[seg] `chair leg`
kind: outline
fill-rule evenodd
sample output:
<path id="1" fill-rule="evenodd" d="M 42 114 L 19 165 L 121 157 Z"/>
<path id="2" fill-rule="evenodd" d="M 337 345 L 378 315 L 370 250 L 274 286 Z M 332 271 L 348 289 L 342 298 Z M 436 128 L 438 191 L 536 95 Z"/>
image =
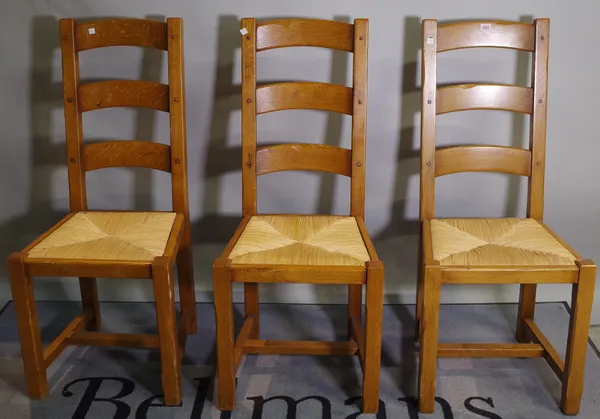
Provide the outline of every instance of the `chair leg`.
<path id="1" fill-rule="evenodd" d="M 537 284 L 522 284 L 520 287 L 520 294 L 516 330 L 516 341 L 523 343 L 527 343 L 531 341 L 531 337 L 525 324 L 525 320 L 528 319 L 533 320 L 535 311 Z"/>
<path id="2" fill-rule="evenodd" d="M 244 292 L 245 314 L 246 317 L 254 317 L 255 319 L 254 328 L 252 332 L 249 336 L 250 339 L 258 339 L 260 331 L 259 325 L 260 321 L 259 312 L 260 314 L 259 305 L 259 292 L 258 283 L 244 283 Z"/>
<path id="3" fill-rule="evenodd" d="M 441 273 L 439 267 L 425 267 L 424 271 L 423 298 L 423 310 L 420 329 L 420 341 L 421 345 L 420 350 L 419 375 L 419 411 L 422 413 L 433 413 L 434 409 L 436 388 L 436 372 L 438 348 L 438 340 L 439 318 L 440 299 Z"/>
<path id="4" fill-rule="evenodd" d="M 96 278 L 86 277 L 80 277 L 79 280 L 82 303 L 82 307 L 87 316 L 88 316 L 86 326 L 87 330 L 98 331 L 101 327 L 101 314 L 99 304 L 97 282 Z"/>
<path id="5" fill-rule="evenodd" d="M 182 318 L 184 313 L 187 320 L 186 324 L 182 325 L 184 331 L 188 334 L 195 334 L 197 330 L 197 323 L 196 304 L 195 287 L 193 269 L 193 257 L 191 248 L 188 244 L 182 243 L 182 246 L 179 250 L 177 257 L 177 266 L 180 303 Z"/>
<path id="6" fill-rule="evenodd" d="M 174 285 L 172 271 L 172 266 L 168 258 L 156 257 L 152 264 L 152 268 L 155 299 L 160 347 L 162 372 L 162 385 L 164 393 L 164 401 L 166 405 L 172 406 L 176 406 L 180 404 L 182 399 L 179 345 L 176 322 L 175 297 Z"/>
<path id="7" fill-rule="evenodd" d="M 43 356 L 43 352 L 34 297 L 33 283 L 30 278 L 26 276 L 23 262 L 24 256 L 20 254 L 12 254 L 8 260 L 8 266 L 11 288 L 17 319 L 26 383 L 30 399 L 42 399 L 48 394 L 47 376 Z"/>
<path id="8" fill-rule="evenodd" d="M 353 284 L 348 286 L 348 340 L 352 340 L 354 337 L 352 331 L 351 321 L 350 320 L 352 316 L 357 316 L 360 320 L 362 316 L 362 284 Z"/>
<path id="9" fill-rule="evenodd" d="M 367 414 L 372 413 L 377 413 L 379 406 L 380 374 L 381 364 L 381 353 L 383 310 L 384 286 L 384 270 L 383 263 L 379 261 L 369 262 L 367 266 L 367 274 L 365 314 L 365 343 L 363 393 L 363 413 Z"/>
<path id="10" fill-rule="evenodd" d="M 561 408 L 564 414 L 575 415 L 579 413 L 581 400 L 583 392 L 586 357 L 591 314 L 593 302 L 596 272 L 593 262 L 585 260 L 580 263 L 579 283 L 573 286 L 570 324 L 563 377 Z"/>
<path id="11" fill-rule="evenodd" d="M 227 261 L 217 260 L 213 266 L 214 298 L 216 325 L 217 372 L 218 392 L 218 405 L 220 410 L 225 411 L 231 411 L 235 409 L 235 395 L 236 391 L 235 384 L 234 357 L 233 301 L 232 300 L 232 286 L 229 269 Z"/>
<path id="12" fill-rule="evenodd" d="M 423 264 L 423 234 L 421 230 L 419 237 L 418 250 L 417 280 L 416 300 L 415 315 L 415 321 L 414 338 L 415 342 L 419 342 L 420 334 L 421 322 L 423 307 L 423 283 L 424 279 Z"/>

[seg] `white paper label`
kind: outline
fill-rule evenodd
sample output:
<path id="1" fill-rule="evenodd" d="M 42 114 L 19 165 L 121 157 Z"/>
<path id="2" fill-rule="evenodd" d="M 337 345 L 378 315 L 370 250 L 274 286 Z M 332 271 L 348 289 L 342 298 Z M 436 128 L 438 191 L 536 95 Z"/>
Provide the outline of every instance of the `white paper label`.
<path id="1" fill-rule="evenodd" d="M 491 24 L 487 23 L 485 24 L 481 24 L 480 27 L 481 31 L 488 32 L 491 30 Z"/>
<path id="2" fill-rule="evenodd" d="M 428 37 L 426 41 L 428 43 L 426 44 L 432 45 L 434 42 L 433 37 Z"/>
<path id="3" fill-rule="evenodd" d="M 95 28 L 89 28 L 88 31 L 89 34 L 95 34 L 96 32 L 95 33 Z"/>
<path id="4" fill-rule="evenodd" d="M 241 35 L 246 35 L 248 32 L 246 28 L 242 28 L 240 31 Z"/>

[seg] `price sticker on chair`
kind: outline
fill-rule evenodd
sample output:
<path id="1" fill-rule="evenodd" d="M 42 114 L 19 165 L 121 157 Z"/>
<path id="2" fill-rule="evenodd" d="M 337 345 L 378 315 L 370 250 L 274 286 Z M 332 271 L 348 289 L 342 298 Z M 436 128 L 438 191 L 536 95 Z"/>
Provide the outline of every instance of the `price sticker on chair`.
<path id="1" fill-rule="evenodd" d="M 90 35 L 94 35 L 96 33 L 95 28 L 90 28 L 89 27 L 88 32 Z"/>

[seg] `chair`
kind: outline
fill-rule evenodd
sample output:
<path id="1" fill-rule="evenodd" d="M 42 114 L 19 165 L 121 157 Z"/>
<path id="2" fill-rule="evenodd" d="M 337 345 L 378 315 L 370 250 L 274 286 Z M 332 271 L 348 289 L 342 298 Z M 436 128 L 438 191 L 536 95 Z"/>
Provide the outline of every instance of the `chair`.
<path id="1" fill-rule="evenodd" d="M 576 414 L 579 410 L 583 386 L 587 339 L 594 291 L 596 267 L 591 260 L 583 259 L 543 222 L 549 31 L 549 19 L 538 19 L 533 24 L 506 22 L 468 22 L 438 25 L 436 20 L 423 21 L 420 218 L 421 222 L 420 271 L 417 298 L 417 326 L 420 341 L 419 410 L 425 413 L 433 412 L 436 376 L 436 361 L 438 357 L 544 357 L 562 382 L 561 410 L 567 414 Z M 462 284 L 521 284 L 516 333 L 517 344 L 492 344 L 438 343 L 440 288 L 443 283 Z M 477 219 L 437 219 L 434 213 L 435 178 L 459 172 L 498 172 L 529 177 L 527 213 L 525 218 Z M 436 87 L 436 58 L 438 53 L 470 47 L 508 48 L 532 52 L 532 87 L 507 85 L 475 84 Z M 436 115 L 474 109 L 491 109 L 518 112 L 530 115 L 530 148 L 526 149 L 508 147 L 462 146 L 436 149 Z M 566 355 L 564 363 L 534 321 L 536 289 L 538 283 L 558 283 L 573 284 L 572 310 Z"/>
<path id="2" fill-rule="evenodd" d="M 70 214 L 23 250 L 10 256 L 8 260 L 10 281 L 18 323 L 28 394 L 33 399 L 43 399 L 48 393 L 46 370 L 67 345 L 133 346 L 161 348 L 162 380 L 165 404 L 178 405 L 181 401 L 180 361 L 186 335 L 196 331 L 195 299 L 188 209 L 182 19 L 170 18 L 166 23 L 139 19 L 102 20 L 80 23 L 70 19 L 62 19 L 60 25 L 70 204 Z M 87 210 L 85 172 L 104 168 L 124 166 L 146 167 L 172 173 L 173 212 L 100 211 Z M 158 335 L 100 333 L 101 318 L 95 277 L 153 279 L 158 325 Z M 105 81 L 82 84 L 79 79 L 79 52 L 110 46 L 140 46 L 168 51 L 169 85 L 146 81 Z M 170 146 L 157 143 L 137 141 L 111 141 L 83 144 L 82 113 L 110 107 L 145 107 L 170 113 Z M 83 309 L 49 346 L 42 348 L 32 280 L 33 276 L 79 276 Z M 181 307 L 180 331 L 176 324 L 173 267 L 176 260 L 177 264 Z"/>
<path id="3" fill-rule="evenodd" d="M 384 273 L 383 263 L 378 259 L 364 223 L 365 146 L 366 126 L 368 19 L 356 19 L 353 24 L 323 20 L 280 20 L 257 24 L 254 18 L 244 18 L 242 22 L 242 205 L 243 219 L 235 234 L 213 266 L 214 290 L 217 333 L 219 407 L 223 410 L 233 410 L 235 406 L 235 374 L 245 354 L 358 355 L 364 373 L 363 390 L 363 411 L 374 413 L 378 408 Z M 259 339 L 259 283 L 348 284 L 348 342 L 264 340 Z M 257 213 L 257 176 L 287 170 L 323 171 L 351 177 L 351 208 L 349 216 L 318 215 L 261 215 Z M 302 82 L 277 83 L 256 87 L 256 53 L 281 47 L 319 47 L 353 52 L 353 87 L 322 83 Z M 291 144 L 257 147 L 256 136 L 257 115 L 289 109 L 317 109 L 352 115 L 352 150 L 333 146 L 309 144 Z M 244 282 L 245 320 L 234 344 L 232 305 L 232 282 Z M 362 319 L 362 284 L 366 284 L 366 323 L 363 330 Z"/>

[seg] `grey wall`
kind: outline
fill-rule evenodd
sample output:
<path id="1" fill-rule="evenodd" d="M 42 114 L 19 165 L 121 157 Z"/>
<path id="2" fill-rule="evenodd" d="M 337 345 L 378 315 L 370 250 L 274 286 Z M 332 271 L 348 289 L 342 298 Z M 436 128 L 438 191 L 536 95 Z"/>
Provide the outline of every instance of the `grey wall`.
<path id="1" fill-rule="evenodd" d="M 87 0 L 4 0 L 0 23 L 2 93 L 0 97 L 0 256 L 20 249 L 68 211 L 58 25 L 60 18 L 184 16 L 185 28 L 190 195 L 198 299 L 210 300 L 211 283 L 210 267 L 238 223 L 241 205 L 239 80 L 239 18 L 311 17 L 350 21 L 357 16 L 370 18 L 367 190 L 367 225 L 386 264 L 386 291 L 391 302 L 414 302 L 418 206 L 419 78 L 420 20 L 426 17 L 445 20 L 473 18 L 530 21 L 534 17 L 551 17 L 546 206 L 546 222 L 586 257 L 600 260 L 598 213 L 600 208 L 600 166 L 597 162 L 600 146 L 597 136 L 598 58 L 595 47 L 600 31 L 596 21 L 598 7 L 594 1 L 577 2 L 578 7 L 557 1 L 508 0 L 501 2 L 431 0 L 427 2 L 413 0 L 368 2 L 343 0 L 287 2 L 278 0 L 233 1 Z M 437 211 L 440 216 L 524 216 L 526 190 L 524 180 L 493 174 L 461 174 L 438 179 Z M 348 212 L 349 182 L 345 179 L 306 173 L 283 173 L 259 178 L 259 210 L 277 212 Z M 88 191 L 90 208 L 170 208 L 169 177 L 140 170 L 110 169 L 89 174 Z M 528 124 L 523 118 L 500 112 L 468 112 L 441 116 L 438 121 L 439 144 L 476 143 L 525 146 Z M 442 54 L 439 61 L 440 81 L 484 81 L 506 83 L 528 83 L 528 55 L 502 50 L 476 50 Z M 350 83 L 350 62 L 345 55 L 317 49 L 272 50 L 259 57 L 258 71 L 262 80 L 279 78 Z M 314 142 L 348 146 L 350 119 L 306 110 L 263 115 L 258 126 L 260 142 Z M 84 127 L 87 138 L 145 139 L 166 142 L 169 122 L 165 114 L 133 110 L 111 109 L 85 114 Z M 81 54 L 82 78 L 111 77 L 166 80 L 166 64 L 162 55 L 135 49 L 115 48 Z M 343 302 L 346 291 L 340 287 L 286 286 L 264 288 L 264 300 Z M 460 287 L 444 287 L 443 302 L 516 301 L 516 286 Z M 107 280 L 101 283 L 101 298 L 113 300 L 152 300 L 151 285 L 144 282 Z M 41 279 L 36 287 L 39 299 L 77 299 L 77 281 Z M 569 287 L 542 286 L 538 300 L 569 300 Z M 0 271 L 0 299 L 10 297 L 4 266 Z M 595 310 L 595 320 L 600 323 L 600 310 Z"/>

